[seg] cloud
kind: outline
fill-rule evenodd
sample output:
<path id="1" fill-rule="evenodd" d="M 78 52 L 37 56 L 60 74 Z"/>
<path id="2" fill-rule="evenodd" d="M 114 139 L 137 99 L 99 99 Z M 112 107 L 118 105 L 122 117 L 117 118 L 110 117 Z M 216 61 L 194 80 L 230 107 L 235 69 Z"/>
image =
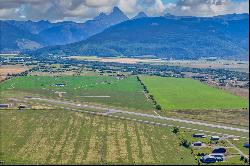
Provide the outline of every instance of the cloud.
<path id="1" fill-rule="evenodd" d="M 227 14 L 232 13 L 248 13 L 249 9 L 249 2 L 248 0 L 244 1 L 221 0 L 178 0 L 175 5 L 176 6 L 172 6 L 166 7 L 165 12 L 170 13 L 175 15 L 194 16 L 211 16 Z"/>
<path id="2" fill-rule="evenodd" d="M 170 13 L 176 15 L 208 16 L 218 15 L 232 13 L 241 13 L 248 12 L 249 8 L 249 1 L 247 0 L 187 0 L 0 0 L 0 19 L 31 20 L 46 20 L 55 21 L 70 20 L 80 22 L 90 19 L 96 16 L 102 12 L 107 13 L 111 12 L 114 6 L 118 6 L 124 13 L 130 17 L 132 17 L 141 11 L 145 12 L 150 16 L 159 16 L 165 13 Z"/>

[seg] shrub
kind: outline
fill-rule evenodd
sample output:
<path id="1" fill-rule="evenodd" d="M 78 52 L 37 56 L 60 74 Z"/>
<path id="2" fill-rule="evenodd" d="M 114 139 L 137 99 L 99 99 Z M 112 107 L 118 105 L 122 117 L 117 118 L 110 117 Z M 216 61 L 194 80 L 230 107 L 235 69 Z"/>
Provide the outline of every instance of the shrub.
<path id="1" fill-rule="evenodd" d="M 172 131 L 175 135 L 176 134 L 179 132 L 179 128 L 178 127 L 174 127 Z"/>
<path id="2" fill-rule="evenodd" d="M 157 110 L 161 110 L 161 106 L 158 104 L 157 103 L 156 108 Z"/>
<path id="3" fill-rule="evenodd" d="M 180 144 L 182 146 L 186 148 L 190 148 L 191 144 L 188 140 L 184 139 L 183 138 Z"/>

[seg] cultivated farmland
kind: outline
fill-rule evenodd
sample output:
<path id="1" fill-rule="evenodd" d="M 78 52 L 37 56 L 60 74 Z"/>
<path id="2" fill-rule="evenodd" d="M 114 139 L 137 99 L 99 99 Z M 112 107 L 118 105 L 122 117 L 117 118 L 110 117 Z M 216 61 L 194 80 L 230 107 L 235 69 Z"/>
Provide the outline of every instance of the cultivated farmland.
<path id="1" fill-rule="evenodd" d="M 23 77 L 19 77 L 13 78 L 4 82 L 0 85 L 1 87 L 2 95 L 6 95 L 15 94 L 15 97 L 22 93 L 29 93 L 33 95 L 37 94 L 46 97 L 58 97 L 72 100 L 76 100 L 80 102 L 85 102 L 98 103 L 110 106 L 113 106 L 131 109 L 138 109 L 142 110 L 146 112 L 153 109 L 153 105 L 148 101 L 144 94 L 141 86 L 137 81 L 136 77 L 121 77 L 123 78 L 104 76 L 65 76 L 61 77 L 39 76 L 27 76 Z M 58 92 L 62 92 L 60 97 Z"/>
<path id="2" fill-rule="evenodd" d="M 153 126 L 134 122 L 109 118 L 62 110 L 57 110 L 53 109 L 47 110 L 31 110 L 27 109 L 22 111 L 12 110 L 0 110 L 1 114 L 1 154 L 0 159 L 5 164 L 95 164 L 195 164 L 194 156 L 191 155 L 190 150 L 179 145 L 180 140 L 177 135 L 173 134 L 169 128 Z"/>
<path id="3" fill-rule="evenodd" d="M 235 96 L 222 90 L 211 87 L 207 85 L 203 84 L 198 81 L 190 79 L 180 78 L 168 78 L 152 76 L 140 76 L 141 79 L 148 89 L 150 94 L 154 96 L 155 100 L 160 104 L 162 108 L 167 110 L 176 109 L 239 109 L 248 107 L 248 102 L 247 100 L 237 96 Z"/>

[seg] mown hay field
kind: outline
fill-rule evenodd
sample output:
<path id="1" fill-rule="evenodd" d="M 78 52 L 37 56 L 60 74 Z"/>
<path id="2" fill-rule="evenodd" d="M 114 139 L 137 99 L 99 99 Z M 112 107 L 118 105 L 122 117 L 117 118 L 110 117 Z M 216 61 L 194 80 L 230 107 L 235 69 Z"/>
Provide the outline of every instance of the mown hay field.
<path id="1" fill-rule="evenodd" d="M 146 86 L 150 94 L 154 96 L 155 100 L 160 104 L 163 109 L 169 110 L 180 109 L 178 110 L 185 109 L 228 109 L 240 109 L 248 107 L 248 100 L 238 96 L 233 95 L 225 91 L 215 88 L 211 87 L 200 82 L 199 81 L 185 78 L 171 78 L 152 76 L 141 76 L 140 78 Z"/>
<path id="2" fill-rule="evenodd" d="M 190 150 L 179 145 L 179 140 L 177 136 L 171 132 L 170 128 L 155 126 L 129 121 L 115 119 L 62 110 L 36 110 L 28 109 L 23 111 L 13 110 L 0 110 L 1 114 L 1 153 L 0 160 L 5 164 L 195 164 L 196 162 L 190 152 Z"/>

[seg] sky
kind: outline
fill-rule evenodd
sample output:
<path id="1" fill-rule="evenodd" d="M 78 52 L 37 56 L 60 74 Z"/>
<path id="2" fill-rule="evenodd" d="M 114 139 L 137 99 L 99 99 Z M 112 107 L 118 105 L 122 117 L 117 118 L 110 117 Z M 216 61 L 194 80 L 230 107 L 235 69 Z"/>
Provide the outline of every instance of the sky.
<path id="1" fill-rule="evenodd" d="M 138 12 L 143 11 L 150 16 L 161 16 L 167 13 L 175 15 L 188 16 L 211 16 L 227 14 L 234 13 L 249 13 L 249 0 L 0 0 L 0 19 L 3 20 L 9 19 L 18 20 L 31 20 L 35 21 L 42 20 L 48 20 L 52 22 L 64 21 L 68 21 L 83 22 L 87 20 L 91 19 L 97 15 L 102 12 L 106 13 L 110 13 L 114 6 L 118 6 L 128 17 L 134 17 Z"/>

